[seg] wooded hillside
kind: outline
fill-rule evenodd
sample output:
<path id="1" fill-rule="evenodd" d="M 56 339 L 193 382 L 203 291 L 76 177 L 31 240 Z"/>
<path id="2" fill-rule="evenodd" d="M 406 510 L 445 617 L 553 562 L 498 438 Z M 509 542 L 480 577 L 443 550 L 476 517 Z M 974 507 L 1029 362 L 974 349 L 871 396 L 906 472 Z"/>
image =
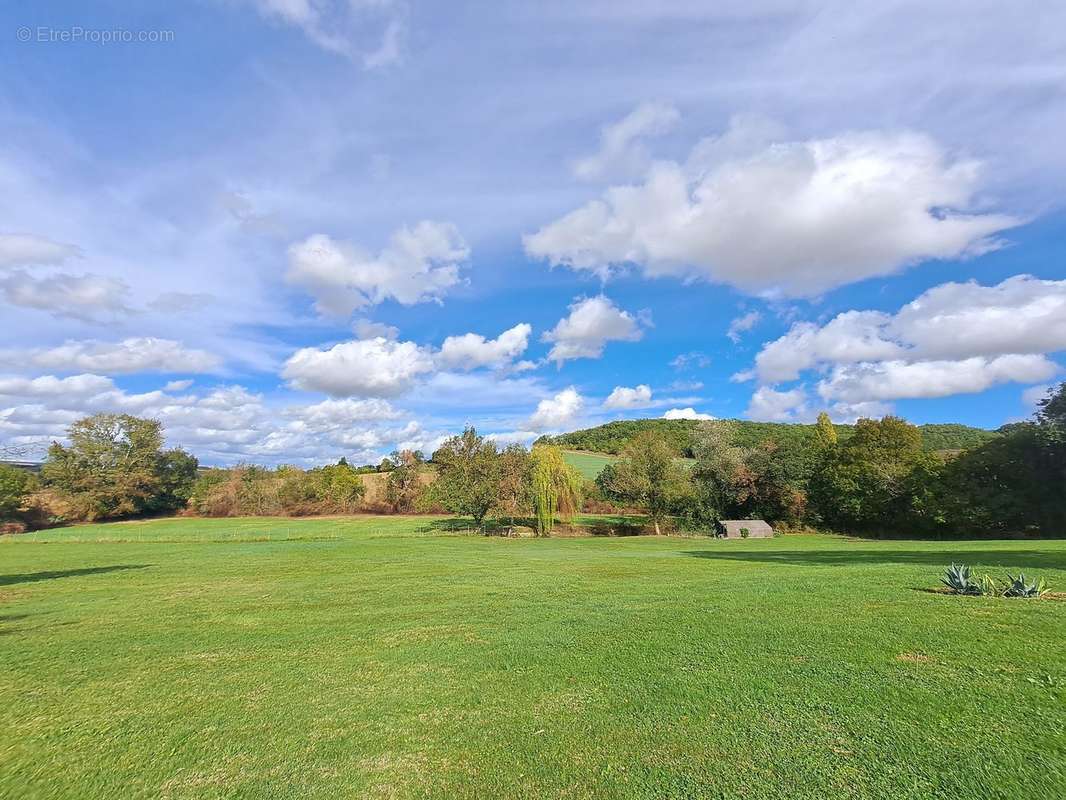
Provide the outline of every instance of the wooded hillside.
<path id="1" fill-rule="evenodd" d="M 617 421 L 556 436 L 542 436 L 537 442 L 551 443 L 567 449 L 614 454 L 619 453 L 631 439 L 643 431 L 652 430 L 664 437 L 675 447 L 678 454 L 687 457 L 692 456 L 692 436 L 700 422 L 695 420 L 640 419 Z M 929 424 L 918 426 L 922 435 L 923 447 L 929 451 L 968 449 L 1000 437 L 998 432 L 957 424 Z M 737 446 L 751 447 L 772 438 L 779 442 L 814 443 L 815 424 L 757 422 L 737 420 Z M 835 425 L 839 439 L 844 440 L 851 436 L 855 427 L 851 425 Z"/>

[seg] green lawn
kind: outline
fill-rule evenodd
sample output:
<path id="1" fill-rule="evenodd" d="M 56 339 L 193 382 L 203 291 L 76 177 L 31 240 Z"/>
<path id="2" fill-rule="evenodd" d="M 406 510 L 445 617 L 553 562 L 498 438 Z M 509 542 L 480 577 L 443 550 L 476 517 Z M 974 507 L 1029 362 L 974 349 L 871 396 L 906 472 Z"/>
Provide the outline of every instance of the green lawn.
<path id="1" fill-rule="evenodd" d="M 1066 798 L 1066 602 L 951 597 L 927 592 L 949 561 L 966 561 L 996 574 L 1026 568 L 1066 590 L 1066 541 L 878 542 L 814 536 L 738 541 L 656 537 L 503 539 L 448 532 L 448 522 L 421 518 L 183 520 L 86 526 L 0 540 L 0 798 L 588 798 Z"/>
<path id="2" fill-rule="evenodd" d="M 587 479 L 594 480 L 605 466 L 618 460 L 617 456 L 587 452 L 563 450 L 564 461 L 577 469 Z"/>

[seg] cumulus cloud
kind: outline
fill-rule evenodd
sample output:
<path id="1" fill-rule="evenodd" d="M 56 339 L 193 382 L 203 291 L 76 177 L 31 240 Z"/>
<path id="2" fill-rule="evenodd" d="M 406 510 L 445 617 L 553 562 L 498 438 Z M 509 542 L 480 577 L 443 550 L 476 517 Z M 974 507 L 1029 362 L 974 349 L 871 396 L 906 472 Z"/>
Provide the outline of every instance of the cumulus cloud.
<path id="1" fill-rule="evenodd" d="M 392 299 L 404 305 L 437 300 L 460 281 L 459 267 L 469 256 L 469 249 L 455 226 L 449 223 L 423 221 L 411 228 L 405 227 L 394 232 L 387 247 L 375 255 L 353 243 L 335 240 L 324 234 L 315 234 L 289 248 L 287 280 L 308 290 L 316 298 L 316 308 L 323 313 L 344 316 L 355 310 Z"/>
<path id="2" fill-rule="evenodd" d="M 643 331 L 637 318 L 628 312 L 620 309 L 603 294 L 594 297 L 579 299 L 569 306 L 570 314 L 558 322 L 556 326 L 542 337 L 544 341 L 554 343 L 547 358 L 560 364 L 564 361 L 579 358 L 597 358 L 601 356 L 608 341 L 638 341 L 643 337 Z"/>
<path id="3" fill-rule="evenodd" d="M 45 311 L 56 317 L 68 317 L 89 322 L 99 322 L 104 318 L 130 313 L 125 301 L 130 287 L 120 279 L 92 274 L 73 275 L 64 273 L 40 276 L 33 276 L 19 269 L 4 277 L 0 277 L 0 290 L 8 304 Z"/>
<path id="4" fill-rule="evenodd" d="M 697 412 L 693 407 L 686 407 L 684 408 L 676 408 L 666 411 L 662 416 L 663 419 L 674 420 L 713 420 L 717 418 L 708 414 Z"/>
<path id="5" fill-rule="evenodd" d="M 628 409 L 645 408 L 652 404 L 652 391 L 650 386 L 642 384 L 635 387 L 616 386 L 603 403 L 604 409 Z"/>
<path id="6" fill-rule="evenodd" d="M 846 311 L 822 325 L 807 322 L 795 323 L 787 334 L 765 345 L 755 359 L 755 371 L 760 381 L 767 383 L 795 380 L 805 369 L 855 365 L 855 369 L 840 369 L 838 381 L 852 382 L 843 375 L 868 374 L 877 369 L 870 364 L 891 363 L 882 370 L 887 375 L 902 375 L 901 365 L 911 364 L 942 365 L 957 361 L 961 366 L 945 375 L 984 370 L 992 383 L 1016 379 L 1002 366 L 1019 362 L 997 362 L 996 356 L 1046 354 L 1066 349 L 1066 281 L 1042 281 L 1029 275 L 1016 275 L 992 287 L 974 283 L 947 283 L 928 289 L 893 315 L 875 311 Z M 917 367 L 905 373 L 915 375 L 921 370 Z M 963 380 L 964 385 L 974 384 L 972 380 Z"/>
<path id="7" fill-rule="evenodd" d="M 358 339 L 367 339 L 381 337 L 391 340 L 398 338 L 399 334 L 399 328 L 380 322 L 375 322 L 368 319 L 360 319 L 353 323 L 352 329 Z"/>
<path id="8" fill-rule="evenodd" d="M 372 397 L 394 397 L 410 389 L 419 377 L 434 370 L 434 362 L 430 352 L 412 342 L 398 342 L 379 337 L 373 339 L 344 342 L 324 350 L 313 347 L 300 349 L 283 366 L 282 374 L 294 388 L 323 392 L 335 397 L 355 396 Z"/>
<path id="9" fill-rule="evenodd" d="M 59 242 L 43 237 L 21 233 L 0 233 L 0 268 L 13 266 L 58 265 L 71 258 L 82 256 L 81 249 L 74 245 Z"/>
<path id="10" fill-rule="evenodd" d="M 528 426 L 531 430 L 541 432 L 551 430 L 558 430 L 571 423 L 584 408 L 584 399 L 574 387 L 570 387 L 549 398 L 541 400 L 529 420 Z"/>
<path id="11" fill-rule="evenodd" d="M 221 367 L 221 361 L 217 356 L 202 350 L 187 348 L 178 341 L 149 337 L 136 337 L 114 342 L 105 342 L 94 340 L 71 340 L 57 347 L 28 350 L 0 350 L 0 363 L 13 367 L 29 366 L 58 371 L 81 371 L 111 374 L 120 374 L 142 372 L 172 372 L 201 373 L 214 371 Z"/>
<path id="12" fill-rule="evenodd" d="M 521 323 L 501 333 L 496 339 L 487 339 L 480 334 L 470 333 L 459 336 L 450 336 L 445 339 L 438 355 L 438 362 L 445 367 L 469 370 L 481 367 L 501 367 L 510 363 L 526 350 L 533 327 L 526 323 Z"/>
<path id="13" fill-rule="evenodd" d="M 108 378 L 91 374 L 80 374 L 62 378 L 46 375 L 33 378 L 11 377 L 0 377 L 0 396 L 28 398 L 77 397 L 87 397 L 113 389 L 115 384 Z"/>
<path id="14" fill-rule="evenodd" d="M 739 343 L 742 333 L 749 331 L 756 326 L 761 319 L 761 313 L 754 310 L 735 318 L 731 321 L 726 336 L 734 343 Z"/>
<path id="15" fill-rule="evenodd" d="M 951 361 L 940 360 L 909 362 L 891 361 L 836 366 L 829 377 L 819 382 L 818 391 L 823 398 L 853 403 L 911 398 L 930 398 L 981 392 L 996 384 L 1009 382 L 1030 383 L 1049 379 L 1057 372 L 1058 366 L 1042 355 L 1022 355 L 1017 354 L 992 357 L 974 357 Z"/>
<path id="16" fill-rule="evenodd" d="M 767 386 L 758 388 L 753 394 L 746 412 L 747 417 L 759 421 L 792 422 L 804 419 L 810 414 L 806 393 L 800 388 L 784 391 L 779 391 Z"/>
<path id="17" fill-rule="evenodd" d="M 607 125 L 602 129 L 600 147 L 596 153 L 576 161 L 573 166 L 573 173 L 578 179 L 594 181 L 606 178 L 627 178 L 641 174 L 650 163 L 651 158 L 644 143 L 645 139 L 661 135 L 670 131 L 677 125 L 681 115 L 675 107 L 666 103 L 648 102 L 639 106 L 622 119 Z"/>
<path id="18" fill-rule="evenodd" d="M 108 379 L 88 374 L 63 378 L 49 376 L 33 379 L 0 378 L 0 443 L 30 446 L 38 456 L 50 440 L 63 439 L 70 424 L 85 415 L 102 411 L 126 411 L 162 421 L 169 446 L 184 446 L 206 463 L 229 464 L 241 462 L 319 464 L 332 461 L 343 454 L 356 461 L 371 462 L 395 447 L 423 447 L 437 441 L 442 434 L 426 431 L 414 420 L 403 421 L 403 414 L 382 399 L 333 399 L 306 405 L 291 404 L 278 411 L 261 396 L 238 385 L 216 387 L 203 394 L 170 395 L 190 387 L 167 385 L 166 389 L 130 395 Z"/>
<path id="19" fill-rule="evenodd" d="M 897 272 L 922 260 L 963 258 L 982 254 L 1001 245 L 994 235 L 1021 222 L 1012 216 L 976 211 L 981 165 L 971 160 L 953 160 L 933 139 L 917 133 L 845 133 L 833 138 L 778 143 L 721 161 L 695 159 L 693 164 L 655 161 L 643 184 L 612 187 L 602 196 L 523 238 L 528 255 L 606 278 L 627 265 L 637 265 L 646 276 L 702 279 L 729 284 L 749 293 L 808 297 L 840 285 Z"/>

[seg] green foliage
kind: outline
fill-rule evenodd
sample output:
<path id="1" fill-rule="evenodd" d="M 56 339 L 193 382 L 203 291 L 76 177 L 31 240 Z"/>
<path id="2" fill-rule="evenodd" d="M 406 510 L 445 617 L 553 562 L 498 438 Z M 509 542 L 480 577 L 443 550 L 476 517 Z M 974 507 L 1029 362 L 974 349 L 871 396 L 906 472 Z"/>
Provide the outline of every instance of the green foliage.
<path id="1" fill-rule="evenodd" d="M 1017 578 L 1008 574 L 1007 583 L 1002 593 L 1002 597 L 1031 598 L 1037 598 L 1042 596 L 1047 593 L 1048 589 L 1044 580 L 1031 581 L 1027 580 L 1024 572 L 1020 572 Z"/>
<path id="2" fill-rule="evenodd" d="M 678 465 L 675 451 L 669 442 L 652 431 L 644 431 L 636 436 L 625 448 L 619 461 L 602 472 L 598 482 L 606 494 L 617 497 L 645 509 L 653 524 L 657 534 L 661 534 L 661 522 L 670 513 L 676 510 L 679 504 L 691 497 L 691 485 L 685 470 Z"/>
<path id="3" fill-rule="evenodd" d="M 817 452 L 791 441 L 781 444 L 768 440 L 754 447 L 745 447 L 737 444 L 739 427 L 735 421 L 716 421 L 702 423 L 697 431 L 694 448 L 697 458 L 691 474 L 696 488 L 686 510 L 691 524 L 710 530 L 721 518 L 762 518 L 774 521 L 797 522 L 802 518 L 806 507 L 805 488 L 816 461 Z"/>
<path id="4" fill-rule="evenodd" d="M 0 521 L 15 520 L 24 506 L 30 493 L 37 487 L 36 477 L 28 471 L 0 463 Z"/>
<path id="5" fill-rule="evenodd" d="M 232 469 L 207 469 L 200 474 L 190 492 L 189 507 L 203 516 L 255 516 L 333 514 L 353 513 L 359 510 L 365 489 L 358 472 L 349 466 L 337 464 L 305 471 L 292 466 L 282 466 L 272 470 L 256 466 L 243 465 Z"/>
<path id="6" fill-rule="evenodd" d="M 566 519 L 571 519 L 581 505 L 583 478 L 576 468 L 565 462 L 562 452 L 556 447 L 543 444 L 534 447 L 530 459 L 530 490 L 534 514 L 536 535 L 547 536 L 552 532 L 557 512 Z"/>
<path id="7" fill-rule="evenodd" d="M 897 417 L 888 416 L 880 420 L 859 420 L 851 437 L 830 449 L 823 466 L 811 480 L 811 495 L 823 520 L 842 530 L 882 530 L 895 528 L 908 517 L 912 506 L 908 480 L 914 470 L 936 456 L 923 452 L 920 432 L 916 427 Z"/>
<path id="8" fill-rule="evenodd" d="M 965 595 L 980 595 L 984 593 L 983 585 L 974 577 L 970 566 L 953 563 L 945 572 L 941 579 L 941 583 L 954 593 Z"/>
<path id="9" fill-rule="evenodd" d="M 121 414 L 97 414 L 74 422 L 68 431 L 69 447 L 53 442 L 42 472 L 44 482 L 67 496 L 79 518 L 91 520 L 170 510 L 181 507 L 189 495 L 196 472 L 197 460 L 180 450 L 162 453 L 163 436 L 160 422 Z"/>
<path id="10" fill-rule="evenodd" d="M 460 436 L 450 437 L 433 455 L 432 460 L 437 469 L 437 478 L 431 486 L 432 497 L 444 508 L 458 514 L 472 517 L 477 528 L 483 528 L 485 518 L 489 512 L 499 501 L 499 487 L 501 475 L 501 466 L 496 444 L 492 441 L 478 435 L 474 428 L 468 426 Z"/>
<path id="11" fill-rule="evenodd" d="M 836 430 L 827 412 L 822 411 L 818 414 L 816 425 L 816 442 L 819 448 L 823 450 L 831 448 L 837 444 L 839 438 Z"/>
<path id="12" fill-rule="evenodd" d="M 628 442 L 641 432 L 653 431 L 667 442 L 678 456 L 694 457 L 697 435 L 701 422 L 694 420 L 641 419 L 616 421 L 592 428 L 580 430 L 552 437 L 546 436 L 540 438 L 537 443 L 552 443 L 562 448 L 605 454 L 620 454 Z M 735 445 L 751 448 L 772 440 L 780 447 L 792 446 L 802 450 L 817 449 L 819 435 L 818 424 L 777 423 L 735 420 Z M 928 424 L 919 426 L 923 448 L 929 451 L 969 449 L 999 438 L 1000 433 L 958 424 Z M 832 425 L 832 429 L 841 443 L 851 436 L 855 429 L 854 425 Z"/>

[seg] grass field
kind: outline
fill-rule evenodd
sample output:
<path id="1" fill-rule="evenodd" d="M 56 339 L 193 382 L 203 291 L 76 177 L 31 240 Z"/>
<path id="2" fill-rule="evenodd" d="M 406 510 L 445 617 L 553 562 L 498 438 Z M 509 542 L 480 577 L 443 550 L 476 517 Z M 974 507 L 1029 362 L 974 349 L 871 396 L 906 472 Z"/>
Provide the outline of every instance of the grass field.
<path id="1" fill-rule="evenodd" d="M 395 517 L 303 520 L 173 520 L 78 527 L 0 540 L 0 792 L 3 798 L 712 798 L 1057 798 L 1066 796 L 1066 602 L 951 597 L 927 592 L 949 561 L 966 561 L 996 574 L 1025 568 L 1066 589 L 1066 541 L 893 542 L 807 536 L 743 541 L 642 537 L 507 540 L 447 532 L 448 521 Z"/>
<path id="2" fill-rule="evenodd" d="M 604 466 L 618 461 L 619 457 L 614 455 L 572 450 L 563 450 L 563 457 L 565 462 L 573 466 L 586 478 L 593 480 L 597 477 Z M 678 462 L 687 467 L 695 463 L 694 459 L 678 458 Z"/>
<path id="3" fill-rule="evenodd" d="M 611 455 L 568 450 L 563 452 L 564 461 L 574 467 L 586 478 L 593 480 L 598 476 L 603 467 L 618 460 L 618 457 Z"/>

